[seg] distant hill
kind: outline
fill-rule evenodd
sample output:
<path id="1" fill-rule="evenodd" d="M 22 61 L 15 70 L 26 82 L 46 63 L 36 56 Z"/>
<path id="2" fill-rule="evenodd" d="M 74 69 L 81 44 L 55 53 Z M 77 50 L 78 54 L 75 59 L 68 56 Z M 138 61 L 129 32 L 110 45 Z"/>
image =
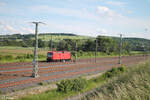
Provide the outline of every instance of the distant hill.
<path id="1" fill-rule="evenodd" d="M 52 38 L 54 42 L 55 40 L 55 42 L 65 39 L 89 39 L 94 37 L 86 36 L 82 36 L 71 33 L 39 33 L 39 34 L 38 38 L 44 41 L 48 41 Z M 25 35 L 18 34 L 14 34 L 12 35 L 0 35 L 0 40 L 4 39 L 17 40 L 30 39 L 34 39 L 34 34 L 23 34 Z"/>
<path id="2" fill-rule="evenodd" d="M 123 38 L 123 41 L 129 43 L 132 50 L 136 50 L 137 51 L 138 50 L 139 51 L 143 50 L 143 46 L 145 49 L 150 49 L 150 40 L 149 39 L 139 38 L 133 38 L 127 37 L 129 38 Z M 119 43 L 120 39 L 118 38 L 115 38 Z"/>
<path id="3" fill-rule="evenodd" d="M 68 36 L 78 36 L 76 34 L 72 33 L 41 33 L 38 35 L 55 35 Z"/>
<path id="4" fill-rule="evenodd" d="M 59 42 L 60 40 L 67 39 L 71 39 L 84 40 L 91 39 L 95 39 L 95 37 L 85 36 L 75 35 L 77 34 L 71 33 L 40 33 L 39 35 L 39 39 L 41 39 L 43 41 L 50 41 L 52 37 L 52 41 L 55 42 Z M 130 48 L 133 50 L 139 51 L 143 50 L 143 47 L 145 47 L 145 49 L 149 49 L 150 51 L 150 40 L 141 38 L 133 38 L 127 37 L 129 38 L 123 38 L 123 41 L 128 43 L 130 44 Z M 34 34 L 27 34 L 23 35 L 19 34 L 15 34 L 11 35 L 0 35 L 0 41 L 9 40 L 22 41 L 27 40 L 29 39 L 34 40 Z M 119 44 L 120 39 L 117 37 L 103 36 L 105 37 L 109 37 L 118 42 Z"/>

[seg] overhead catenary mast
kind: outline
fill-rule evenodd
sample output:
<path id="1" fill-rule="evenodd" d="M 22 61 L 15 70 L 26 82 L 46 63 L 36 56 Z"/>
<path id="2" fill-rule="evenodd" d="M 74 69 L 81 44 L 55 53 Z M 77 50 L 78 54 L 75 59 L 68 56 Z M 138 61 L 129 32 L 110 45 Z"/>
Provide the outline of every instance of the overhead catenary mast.
<path id="1" fill-rule="evenodd" d="M 53 50 L 52 44 L 53 46 L 52 41 L 52 33 L 51 35 L 51 40 L 50 44 L 51 42 L 50 47 L 52 52 Z"/>
<path id="2" fill-rule="evenodd" d="M 120 41 L 119 50 L 120 48 L 119 53 L 119 62 L 117 63 L 121 64 L 122 62 L 121 63 L 122 51 L 122 34 L 120 34 Z"/>
<path id="3" fill-rule="evenodd" d="M 75 62 L 77 62 L 77 51 L 78 53 L 77 48 L 78 48 L 77 39 L 75 42 L 75 50 L 76 48 L 75 57 Z"/>
<path id="4" fill-rule="evenodd" d="M 45 24 L 42 22 L 31 22 L 36 25 L 35 28 L 35 40 L 34 53 L 33 64 L 33 68 L 32 77 L 37 78 L 35 77 L 39 77 L 38 70 L 39 70 L 38 65 L 38 25 L 41 24 Z"/>
<path id="5" fill-rule="evenodd" d="M 97 53 L 98 41 L 96 36 L 95 45 L 95 64 L 97 61 Z"/>

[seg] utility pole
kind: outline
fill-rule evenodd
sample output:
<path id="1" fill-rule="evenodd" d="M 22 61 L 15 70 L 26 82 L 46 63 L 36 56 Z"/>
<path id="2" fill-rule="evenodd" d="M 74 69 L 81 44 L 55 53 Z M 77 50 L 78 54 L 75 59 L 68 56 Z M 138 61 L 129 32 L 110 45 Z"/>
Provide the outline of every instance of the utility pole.
<path id="1" fill-rule="evenodd" d="M 143 51 L 143 55 L 145 59 L 146 57 L 146 52 L 144 42 L 142 45 Z"/>
<path id="2" fill-rule="evenodd" d="M 76 49 L 75 58 L 75 62 L 77 62 L 77 47 L 78 49 L 77 40 L 75 45 Z"/>
<path id="3" fill-rule="evenodd" d="M 121 64 L 122 51 L 122 34 L 120 34 L 120 44 L 119 49 L 120 47 L 119 54 L 119 62 L 117 63 Z"/>
<path id="4" fill-rule="evenodd" d="M 45 24 L 41 22 L 31 22 L 36 25 L 35 30 L 35 40 L 34 53 L 33 66 L 33 68 L 32 77 L 37 78 L 35 77 L 39 77 L 38 72 L 39 68 L 38 67 L 38 51 L 37 53 L 38 49 L 38 25 L 41 24 Z"/>
<path id="5" fill-rule="evenodd" d="M 95 64 L 97 61 L 97 51 L 98 43 L 97 38 L 96 36 L 95 45 Z"/>
<path id="6" fill-rule="evenodd" d="M 145 60 L 147 57 L 147 49 L 145 48 L 145 44 L 143 39 L 143 46 L 144 54 Z M 148 29 L 149 28 L 145 28 L 145 33 L 147 33 Z"/>
<path id="7" fill-rule="evenodd" d="M 51 46 L 50 44 L 51 48 L 51 52 L 52 50 L 52 34 L 51 37 Z"/>

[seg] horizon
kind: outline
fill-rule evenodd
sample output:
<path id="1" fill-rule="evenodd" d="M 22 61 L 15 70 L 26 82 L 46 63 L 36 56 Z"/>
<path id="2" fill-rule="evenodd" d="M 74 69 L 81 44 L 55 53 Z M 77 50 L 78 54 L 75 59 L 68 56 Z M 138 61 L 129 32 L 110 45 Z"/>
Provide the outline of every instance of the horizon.
<path id="1" fill-rule="evenodd" d="M 71 34 L 77 36 L 83 36 L 88 37 L 97 38 L 95 36 L 81 35 L 76 34 L 72 33 L 66 33 L 63 32 L 59 33 L 40 33 L 37 35 L 48 35 L 46 34 L 51 35 L 52 34 L 56 35 L 59 34 L 57 35 L 61 34 L 63 36 L 62 34 L 67 35 Z M 0 36 L 5 35 L 11 35 L 9 36 L 18 34 L 23 35 L 34 35 L 34 33 L 23 34 L 17 33 L 15 34 L 0 34 Z M 122 35 L 122 38 L 132 38 L 143 39 L 150 40 L 150 39 L 139 37 L 123 37 Z M 115 36 L 101 35 L 97 35 L 100 36 L 104 36 L 109 37 L 120 38 L 120 36 Z"/>

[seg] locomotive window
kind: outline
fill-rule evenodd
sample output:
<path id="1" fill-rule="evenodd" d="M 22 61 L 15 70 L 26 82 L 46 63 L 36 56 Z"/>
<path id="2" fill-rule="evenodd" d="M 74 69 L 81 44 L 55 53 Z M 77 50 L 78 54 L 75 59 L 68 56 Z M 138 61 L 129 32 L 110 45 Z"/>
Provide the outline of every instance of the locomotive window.
<path id="1" fill-rule="evenodd" d="M 48 53 L 48 57 L 52 57 L 53 53 Z"/>

